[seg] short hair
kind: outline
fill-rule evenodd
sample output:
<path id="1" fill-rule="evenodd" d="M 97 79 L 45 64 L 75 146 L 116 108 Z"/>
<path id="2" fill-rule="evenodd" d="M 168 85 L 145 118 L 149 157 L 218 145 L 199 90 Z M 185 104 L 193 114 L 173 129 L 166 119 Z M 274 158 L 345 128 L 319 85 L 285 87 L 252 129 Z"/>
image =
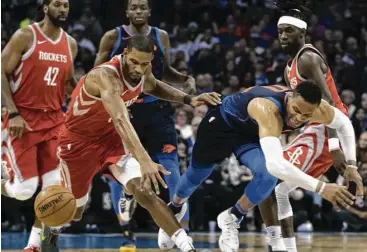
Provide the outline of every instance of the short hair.
<path id="1" fill-rule="evenodd" d="M 128 0 L 127 2 L 126 0 L 126 5 L 125 9 L 127 10 L 132 0 Z M 152 5 L 151 0 L 147 0 L 149 8 L 150 10 L 152 7 Z"/>
<path id="2" fill-rule="evenodd" d="M 311 10 L 315 8 L 317 4 L 317 0 L 275 0 L 274 3 L 283 14 L 284 15 L 289 16 L 300 19 L 301 20 L 306 21 L 307 16 L 311 14 Z"/>
<path id="3" fill-rule="evenodd" d="M 49 5 L 52 1 L 53 0 L 43 0 L 42 4 L 41 5 L 41 6 L 45 5 Z"/>
<path id="4" fill-rule="evenodd" d="M 322 97 L 322 93 L 321 89 L 318 85 L 311 81 L 303 81 L 295 88 L 294 92 L 298 95 L 299 95 L 307 102 L 311 104 L 315 104 L 319 105 L 321 102 Z"/>
<path id="5" fill-rule="evenodd" d="M 154 52 L 154 43 L 150 36 L 140 35 L 135 35 L 137 36 L 130 37 L 127 41 L 127 49 L 131 49 L 134 48 L 139 51 L 141 52 L 152 53 Z"/>

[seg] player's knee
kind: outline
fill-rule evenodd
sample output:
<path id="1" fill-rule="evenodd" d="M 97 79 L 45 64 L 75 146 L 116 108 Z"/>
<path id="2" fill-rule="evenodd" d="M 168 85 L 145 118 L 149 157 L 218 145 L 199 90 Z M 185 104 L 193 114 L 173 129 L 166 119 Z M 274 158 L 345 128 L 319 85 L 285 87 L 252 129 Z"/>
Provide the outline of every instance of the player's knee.
<path id="1" fill-rule="evenodd" d="M 146 208 L 147 206 L 155 203 L 157 199 L 157 197 L 154 193 L 151 195 L 150 196 L 148 192 L 142 191 L 140 189 L 140 178 L 136 178 L 131 180 L 127 183 L 127 188 L 132 194 L 137 201 L 142 207 Z"/>
<path id="2" fill-rule="evenodd" d="M 73 219 L 73 221 L 80 221 L 82 219 L 85 208 L 85 206 L 80 206 L 82 207 L 77 207 L 77 209 Z"/>
<path id="3" fill-rule="evenodd" d="M 44 189 L 50 186 L 55 185 L 61 185 L 61 174 L 59 169 L 55 169 L 55 170 L 48 172 L 43 175 L 42 176 L 42 189 Z"/>
<path id="4" fill-rule="evenodd" d="M 20 182 L 15 186 L 14 191 L 14 198 L 18 200 L 24 201 L 29 199 L 35 194 L 38 187 L 39 181 L 38 177 L 34 177 L 21 182 Z"/>
<path id="5" fill-rule="evenodd" d="M 259 203 L 269 196 L 275 187 L 277 183 L 277 178 L 273 176 L 269 173 L 265 167 L 265 164 L 263 164 L 258 167 L 254 167 L 253 178 L 252 180 L 246 188 L 245 193 L 246 195 L 252 203 L 257 204 Z"/>

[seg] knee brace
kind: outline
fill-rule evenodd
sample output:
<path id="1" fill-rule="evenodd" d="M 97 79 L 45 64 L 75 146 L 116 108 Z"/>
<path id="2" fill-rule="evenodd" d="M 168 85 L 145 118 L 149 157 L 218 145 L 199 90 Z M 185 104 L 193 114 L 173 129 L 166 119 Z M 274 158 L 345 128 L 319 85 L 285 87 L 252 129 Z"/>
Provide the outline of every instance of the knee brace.
<path id="1" fill-rule="evenodd" d="M 278 219 L 281 220 L 289 217 L 294 215 L 293 214 L 292 207 L 289 200 L 289 192 L 296 188 L 297 186 L 290 184 L 285 183 L 287 182 L 283 182 L 281 183 L 275 187 L 275 193 L 278 206 Z"/>
<path id="2" fill-rule="evenodd" d="M 257 205 L 263 200 L 267 198 L 275 187 L 277 182 L 277 178 L 271 175 L 266 169 L 257 169 L 255 173 L 253 173 L 253 178 L 246 187 L 245 190 L 245 194 L 250 201 L 254 204 Z"/>
<path id="3" fill-rule="evenodd" d="M 39 181 L 38 177 L 34 177 L 29 179 L 28 179 L 21 182 L 17 181 L 14 181 L 14 183 L 10 185 L 12 187 L 12 191 L 15 199 L 23 201 L 26 200 L 30 199 L 35 193 L 38 187 Z"/>
<path id="4" fill-rule="evenodd" d="M 241 164 L 245 165 L 252 171 L 253 178 L 246 187 L 244 192 L 247 197 L 253 204 L 257 205 L 263 200 L 267 198 L 275 187 L 277 182 L 277 178 L 271 175 L 268 171 L 266 167 L 265 159 L 261 148 L 255 148 L 241 154 L 238 158 Z"/>
<path id="5" fill-rule="evenodd" d="M 182 175 L 176 188 L 176 192 L 175 193 L 178 197 L 183 198 L 187 198 L 191 196 L 192 194 L 197 188 L 205 179 L 209 177 L 213 170 L 214 165 L 206 168 L 194 168 L 191 164 L 183 175 Z"/>
<path id="6" fill-rule="evenodd" d="M 52 185 L 61 185 L 61 176 L 60 169 L 58 168 L 54 170 L 46 173 L 42 175 L 42 190 Z"/>

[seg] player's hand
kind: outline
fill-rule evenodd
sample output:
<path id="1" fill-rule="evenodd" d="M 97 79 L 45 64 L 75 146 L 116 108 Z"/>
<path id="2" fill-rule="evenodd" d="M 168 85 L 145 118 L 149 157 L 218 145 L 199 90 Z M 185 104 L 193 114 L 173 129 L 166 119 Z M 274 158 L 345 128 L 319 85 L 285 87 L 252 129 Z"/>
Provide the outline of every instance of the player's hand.
<path id="1" fill-rule="evenodd" d="M 185 82 L 184 85 L 184 92 L 191 95 L 195 95 L 196 93 L 196 83 L 195 79 L 191 76 L 188 76 L 188 78 Z"/>
<path id="2" fill-rule="evenodd" d="M 341 150 L 342 149 L 337 149 L 330 152 L 332 158 L 333 164 L 335 168 L 339 173 L 343 174 L 347 167 L 344 154 Z"/>
<path id="3" fill-rule="evenodd" d="M 142 177 L 140 183 L 141 190 L 148 192 L 150 196 L 151 195 L 153 194 L 152 187 L 152 182 L 157 195 L 159 195 L 160 194 L 158 181 L 164 188 L 167 188 L 167 186 L 160 174 L 159 172 L 164 173 L 162 174 L 167 175 L 171 174 L 170 172 L 165 169 L 162 165 L 154 163 L 151 159 L 150 161 L 144 162 L 141 163 L 141 167 Z"/>
<path id="4" fill-rule="evenodd" d="M 197 107 L 205 104 L 209 104 L 213 106 L 215 106 L 221 103 L 221 95 L 215 92 L 210 92 L 212 93 L 204 93 L 200 95 L 193 97 L 191 101 L 191 105 L 194 107 Z"/>
<path id="5" fill-rule="evenodd" d="M 356 196 L 363 196 L 364 194 L 364 189 L 363 180 L 357 169 L 357 167 L 352 165 L 348 165 L 346 170 L 345 171 L 343 176 L 346 180 L 347 182 L 347 186 L 349 186 L 349 181 L 352 181 L 356 183 L 357 188 L 356 192 Z"/>
<path id="6" fill-rule="evenodd" d="M 16 137 L 20 139 L 22 137 L 24 129 L 25 128 L 30 131 L 32 131 L 32 130 L 26 121 L 19 115 L 15 117 L 10 119 L 9 120 L 9 127 L 10 135 L 14 137 Z"/>
<path id="7" fill-rule="evenodd" d="M 320 195 L 326 200 L 327 200 L 333 204 L 334 208 L 338 211 L 340 211 L 340 206 L 348 210 L 354 203 L 355 197 L 349 192 L 345 186 L 340 186 L 336 184 L 326 183 L 325 187 L 321 194 Z"/>
<path id="8" fill-rule="evenodd" d="M 359 211 L 357 215 L 359 216 L 357 217 L 360 217 L 362 219 L 367 219 L 367 211 L 361 212 L 363 211 Z"/>

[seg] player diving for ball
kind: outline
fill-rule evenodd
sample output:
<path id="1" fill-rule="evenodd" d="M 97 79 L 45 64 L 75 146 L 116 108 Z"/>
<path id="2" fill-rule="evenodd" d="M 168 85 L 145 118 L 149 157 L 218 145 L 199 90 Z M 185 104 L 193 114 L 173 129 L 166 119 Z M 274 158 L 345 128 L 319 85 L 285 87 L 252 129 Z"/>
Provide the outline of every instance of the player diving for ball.
<path id="1" fill-rule="evenodd" d="M 280 1 L 276 4 L 282 9 L 288 12 L 281 16 L 278 22 L 279 41 L 285 53 L 291 57 L 284 72 L 284 77 L 289 87 L 293 89 L 306 80 L 313 80 L 322 89 L 323 99 L 343 113 L 348 116 L 348 109 L 342 102 L 338 94 L 336 86 L 329 67 L 323 55 L 314 46 L 305 43 L 305 39 L 307 27 L 304 15 L 300 10 L 305 8 L 290 1 Z M 357 170 L 355 155 L 353 149 L 340 149 L 338 136 L 334 129 L 327 128 L 324 124 L 313 123 L 306 126 L 302 131 L 284 150 L 284 158 L 303 171 L 314 178 L 318 178 L 328 171 L 329 168 L 333 165 L 345 179 L 356 182 L 357 186 L 357 195 L 363 195 L 363 186 L 362 179 Z M 293 214 L 291 205 L 289 201 L 289 192 L 297 188 L 298 184 L 291 181 L 284 181 L 278 185 L 275 189 L 276 198 L 272 195 L 258 205 L 266 227 L 270 251 L 280 251 L 297 252 L 295 235 L 293 228 Z"/>
<path id="2" fill-rule="evenodd" d="M 304 189 L 319 193 L 323 198 L 335 204 L 339 204 L 345 207 L 353 204 L 354 196 L 349 193 L 345 187 L 325 183 L 306 174 L 282 157 L 283 151 L 279 137 L 283 129 L 296 128 L 302 127 L 305 123 L 315 122 L 324 124 L 331 128 L 336 129 L 341 138 L 342 147 L 355 157 L 355 144 L 354 131 L 348 117 L 322 99 L 322 94 L 318 85 L 308 81 L 303 81 L 294 90 L 278 85 L 263 87 L 254 87 L 227 97 L 223 98 L 222 103 L 209 111 L 200 124 L 198 129 L 196 141 L 193 148 L 191 164 L 181 178 L 170 206 L 174 213 L 179 212 L 182 205 L 202 182 L 211 174 L 214 164 L 222 162 L 225 158 L 235 153 L 240 163 L 248 167 L 252 172 L 253 178 L 246 187 L 243 195 L 234 206 L 220 213 L 217 220 L 222 233 L 219 239 L 219 246 L 222 251 L 238 251 L 239 247 L 238 232 L 239 224 L 248 211 L 267 197 L 275 187 L 278 179 L 286 181 L 291 181 Z M 172 241 L 166 236 L 166 244 L 171 245 Z"/>
<path id="3" fill-rule="evenodd" d="M 213 105 L 220 104 L 220 96 L 215 93 L 208 93 L 193 97 L 170 86 L 156 79 L 151 72 L 151 63 L 154 51 L 154 44 L 149 36 L 135 36 L 129 39 L 123 54 L 117 55 L 108 62 L 96 67 L 82 77 L 72 95 L 64 127 L 60 130 L 59 145 L 60 167 L 62 171 L 64 181 L 77 199 L 77 211 L 73 220 L 80 220 L 88 199 L 88 191 L 93 178 L 96 173 L 100 172 L 116 180 L 123 185 L 129 194 L 133 195 L 138 203 L 149 211 L 157 225 L 166 231 L 172 238 L 179 249 L 184 252 L 191 252 L 195 250 L 192 244 L 192 240 L 182 228 L 168 207 L 151 189 L 152 182 L 156 193 L 159 194 L 159 183 L 167 187 L 159 173 L 170 174 L 162 165 L 154 163 L 143 147 L 130 121 L 129 114 L 127 108 L 137 100 L 141 92 L 147 93 L 163 99 L 199 106 L 207 103 Z M 60 228 L 52 228 L 45 226 L 42 234 L 41 252 L 51 252 L 58 251 L 57 239 Z"/>
<path id="4" fill-rule="evenodd" d="M 151 1 L 147 0 L 128 0 L 126 3 L 126 16 L 129 20 L 129 25 L 121 25 L 112 30 L 106 32 L 101 41 L 95 63 L 97 65 L 106 62 L 116 55 L 121 54 L 126 46 L 127 38 L 137 35 L 147 35 L 153 40 L 155 45 L 154 58 L 152 61 L 152 72 L 157 79 L 172 84 L 183 84 L 191 92 L 195 86 L 195 81 L 193 77 L 183 75 L 170 66 L 169 58 L 170 42 L 167 32 L 156 27 L 150 26 L 148 23 L 152 8 Z M 167 170 L 171 172 L 170 176 L 165 176 L 165 181 L 168 187 L 171 201 L 176 186 L 180 177 L 178 157 L 177 154 L 177 136 L 173 116 L 174 110 L 171 105 L 171 103 L 143 93 L 139 97 L 138 101 L 129 107 L 131 116 L 130 120 L 142 144 L 154 162 L 161 164 Z M 124 194 L 123 189 L 120 184 L 112 180 L 108 180 L 111 191 L 111 197 L 114 209 L 117 214 L 124 235 L 120 250 L 123 251 L 126 247 L 130 252 L 135 246 L 135 240 L 129 227 L 129 222 L 136 205 L 134 198 L 127 194 Z M 177 216 L 184 228 L 188 230 L 189 212 L 187 210 L 183 216 Z"/>

